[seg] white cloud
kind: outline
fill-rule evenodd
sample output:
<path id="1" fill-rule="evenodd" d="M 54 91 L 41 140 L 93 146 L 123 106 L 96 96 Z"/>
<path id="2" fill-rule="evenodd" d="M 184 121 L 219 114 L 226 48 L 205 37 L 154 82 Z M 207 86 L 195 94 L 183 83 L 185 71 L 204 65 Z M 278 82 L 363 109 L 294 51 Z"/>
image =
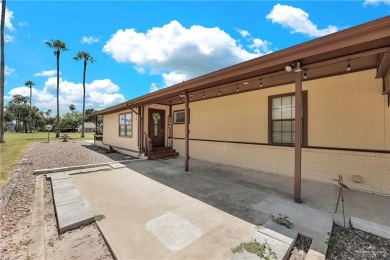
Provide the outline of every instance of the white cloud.
<path id="1" fill-rule="evenodd" d="M 96 80 L 86 85 L 86 108 L 102 109 L 111 106 L 118 104 L 125 101 L 125 99 L 123 95 L 119 93 L 120 87 L 108 79 L 103 79 L 101 80 Z M 69 105 L 73 103 L 78 111 L 82 111 L 82 96 L 83 90 L 82 83 L 77 83 L 66 81 L 60 79 L 60 90 L 59 94 L 60 98 L 60 113 L 63 114 L 69 112 Z M 33 87 L 32 90 L 32 103 L 43 111 L 44 111 L 50 108 L 56 114 L 56 77 L 49 77 L 45 83 L 43 89 L 39 90 Z M 9 100 L 13 95 L 17 94 L 29 96 L 29 87 L 22 86 L 10 90 L 6 100 Z"/>
<path id="2" fill-rule="evenodd" d="M 153 82 L 150 87 L 149 93 L 154 92 L 162 88 L 157 87 L 156 83 Z"/>
<path id="3" fill-rule="evenodd" d="M 6 34 L 4 36 L 4 41 L 7 42 L 13 42 L 14 41 L 14 37 L 10 35 Z"/>
<path id="4" fill-rule="evenodd" d="M 18 22 L 18 26 L 20 27 L 24 27 L 28 25 L 28 23 L 24 21 L 20 21 L 22 22 Z"/>
<path id="5" fill-rule="evenodd" d="M 246 38 L 246 37 L 250 37 L 251 36 L 249 32 L 249 31 L 246 30 L 236 29 L 239 34 L 243 37 Z"/>
<path id="6" fill-rule="evenodd" d="M 91 36 L 83 36 L 81 40 L 81 43 L 90 44 L 88 45 L 99 42 L 99 39 L 95 37 Z"/>
<path id="7" fill-rule="evenodd" d="M 52 77 L 57 75 L 57 71 L 55 69 L 53 70 L 45 70 L 41 72 L 35 73 L 34 76 Z M 61 75 L 61 72 L 60 73 Z"/>
<path id="8" fill-rule="evenodd" d="M 7 8 L 6 7 L 5 20 L 5 27 L 11 31 L 15 31 L 14 27 L 13 26 L 11 21 L 14 17 L 13 15 L 13 11 L 12 11 Z M 0 11 L 2 7 L 2 6 L 1 2 L 0 5 Z"/>
<path id="9" fill-rule="evenodd" d="M 307 35 L 311 37 L 319 37 L 336 32 L 339 29 L 335 26 L 330 25 L 324 29 L 318 29 L 317 25 L 313 24 L 313 22 L 309 20 L 309 14 L 301 9 L 286 5 L 277 4 L 273 8 L 271 12 L 266 16 L 267 19 L 272 21 L 272 23 L 277 23 L 282 25 L 282 26 L 290 29 L 292 33 L 301 33 Z"/>
<path id="10" fill-rule="evenodd" d="M 381 3 L 383 3 L 389 5 L 390 5 L 390 0 L 365 0 L 364 4 L 367 5 L 377 5 Z"/>
<path id="11" fill-rule="evenodd" d="M 248 51 L 227 33 L 217 27 L 212 28 L 208 28 L 198 25 L 194 25 L 189 28 L 185 28 L 177 21 L 173 21 L 161 27 L 155 27 L 150 29 L 145 32 L 138 32 L 134 29 L 118 30 L 106 44 L 103 48 L 104 52 L 112 56 L 117 62 L 133 63 L 136 70 L 141 73 L 146 73 L 162 75 L 165 86 L 170 85 L 175 82 L 179 82 L 238 63 L 260 56 L 265 53 Z M 155 89 L 152 84 L 152 89 Z"/>
<path id="12" fill-rule="evenodd" d="M 11 68 L 6 65 L 5 66 L 5 74 L 6 76 L 10 76 L 15 70 L 16 69 Z"/>

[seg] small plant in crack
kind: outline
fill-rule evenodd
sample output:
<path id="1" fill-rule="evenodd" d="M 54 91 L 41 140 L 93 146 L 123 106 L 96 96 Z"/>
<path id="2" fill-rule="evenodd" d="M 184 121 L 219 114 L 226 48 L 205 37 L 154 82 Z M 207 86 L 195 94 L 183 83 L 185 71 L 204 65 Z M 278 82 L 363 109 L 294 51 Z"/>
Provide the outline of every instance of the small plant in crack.
<path id="1" fill-rule="evenodd" d="M 95 221 L 101 221 L 106 218 L 105 215 L 95 215 Z"/>
<path id="2" fill-rule="evenodd" d="M 243 243 L 234 248 L 232 248 L 232 253 L 239 253 L 246 252 L 255 254 L 261 258 L 259 259 L 272 260 L 276 260 L 277 256 L 275 252 L 273 252 L 271 247 L 265 242 L 264 243 L 260 243 L 255 240 L 254 241 Z"/>
<path id="3" fill-rule="evenodd" d="M 289 217 L 285 215 L 283 216 L 280 214 L 278 214 L 278 217 L 275 217 L 275 216 L 271 214 L 271 218 L 274 222 L 278 224 L 286 227 L 291 229 L 292 227 L 293 229 L 293 223 L 287 218 Z"/>
<path id="4" fill-rule="evenodd" d="M 328 248 L 329 250 L 334 252 L 336 254 L 334 255 L 339 255 L 343 250 L 344 249 L 336 244 L 336 240 L 335 239 L 331 237 L 331 233 L 329 232 L 327 232 L 328 238 L 326 242 L 325 242 L 328 246 Z"/>
<path id="5" fill-rule="evenodd" d="M 31 239 L 27 240 L 26 240 L 21 243 L 25 246 L 27 246 L 33 243 L 33 240 Z"/>

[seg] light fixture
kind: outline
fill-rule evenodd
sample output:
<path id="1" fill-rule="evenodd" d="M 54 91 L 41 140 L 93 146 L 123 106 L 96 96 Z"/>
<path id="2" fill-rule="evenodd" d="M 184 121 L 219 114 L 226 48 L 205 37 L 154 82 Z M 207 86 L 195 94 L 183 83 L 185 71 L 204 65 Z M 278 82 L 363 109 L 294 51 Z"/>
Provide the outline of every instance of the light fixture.
<path id="1" fill-rule="evenodd" d="M 264 87 L 263 86 L 261 78 L 260 81 L 260 88 Z"/>
<path id="2" fill-rule="evenodd" d="M 190 95 L 190 99 L 192 102 L 193 96 L 193 95 Z"/>
<path id="3" fill-rule="evenodd" d="M 245 85 L 249 84 L 249 82 L 243 82 L 244 86 Z"/>
<path id="4" fill-rule="evenodd" d="M 348 61 L 347 71 L 349 71 L 347 72 L 351 71 L 351 68 L 349 60 Z"/>
<path id="5" fill-rule="evenodd" d="M 203 100 L 205 97 L 205 95 L 203 91 Z"/>
<path id="6" fill-rule="evenodd" d="M 183 90 L 180 94 L 179 96 L 181 97 L 185 97 L 186 93 L 187 95 L 187 90 Z"/>
<path id="7" fill-rule="evenodd" d="M 308 79 L 307 78 L 306 68 L 304 71 L 304 79 Z"/>
<path id="8" fill-rule="evenodd" d="M 293 72 L 301 72 L 302 70 L 300 66 L 300 62 L 298 62 L 300 61 L 296 62 L 295 71 Z"/>
<path id="9" fill-rule="evenodd" d="M 219 88 L 218 95 L 221 95 L 221 92 Z"/>
<path id="10" fill-rule="evenodd" d="M 237 85 L 236 92 L 239 92 L 240 91 L 239 86 L 240 85 Z"/>
<path id="11" fill-rule="evenodd" d="M 286 66 L 285 69 L 287 72 L 291 72 L 293 68 L 294 70 L 294 72 L 301 72 L 302 70 L 301 66 L 300 61 L 296 61 L 298 62 L 295 62 L 291 65 Z"/>
<path id="12" fill-rule="evenodd" d="M 172 105 L 172 101 L 170 99 L 169 105 Z"/>

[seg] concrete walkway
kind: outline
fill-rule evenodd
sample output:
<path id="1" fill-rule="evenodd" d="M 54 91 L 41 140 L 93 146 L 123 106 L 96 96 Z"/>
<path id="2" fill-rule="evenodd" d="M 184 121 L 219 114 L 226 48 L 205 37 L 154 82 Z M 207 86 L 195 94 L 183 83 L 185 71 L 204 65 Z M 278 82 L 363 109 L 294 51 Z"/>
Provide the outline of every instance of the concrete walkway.
<path id="1" fill-rule="evenodd" d="M 106 215 L 106 219 L 98 223 L 103 234 L 119 259 L 140 258 L 230 258 L 232 248 L 242 242 L 248 242 L 253 235 L 255 223 L 264 225 L 271 215 L 286 215 L 294 224 L 294 229 L 302 234 L 314 238 L 307 259 L 324 259 L 327 248 L 326 242 L 334 220 L 339 224 L 343 224 L 341 206 L 335 214 L 338 191 L 337 186 L 303 181 L 302 186 L 303 204 L 293 203 L 293 179 L 287 177 L 191 159 L 190 172 L 184 172 L 182 158 L 169 160 L 147 161 L 128 164 L 128 168 L 82 175 L 71 176 L 74 182 L 91 206 L 95 215 L 100 214 Z M 369 220 L 385 225 L 390 225 L 388 201 L 389 197 L 354 191 L 345 193 L 345 207 L 347 219 L 351 216 Z"/>

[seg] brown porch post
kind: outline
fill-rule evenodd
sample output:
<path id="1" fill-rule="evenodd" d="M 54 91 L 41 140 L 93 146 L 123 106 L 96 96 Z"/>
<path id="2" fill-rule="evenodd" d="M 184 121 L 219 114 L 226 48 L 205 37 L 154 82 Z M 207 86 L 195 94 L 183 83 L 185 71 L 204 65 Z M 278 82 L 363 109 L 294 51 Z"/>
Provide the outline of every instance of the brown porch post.
<path id="1" fill-rule="evenodd" d="M 98 117 L 96 114 L 95 119 L 95 130 L 94 141 L 94 145 L 96 145 L 95 141 L 96 141 L 97 130 L 98 126 Z"/>
<path id="2" fill-rule="evenodd" d="M 189 96 L 187 92 L 185 95 L 185 171 L 188 171 L 189 165 L 189 126 Z"/>
<path id="3" fill-rule="evenodd" d="M 302 76 L 302 72 L 296 72 L 295 85 L 295 159 L 294 182 L 294 201 L 297 203 L 301 203 L 301 155 L 302 133 Z"/>
<path id="4" fill-rule="evenodd" d="M 141 146 L 142 137 L 141 130 L 141 106 L 138 106 L 138 133 L 138 143 L 139 151 L 140 155 L 142 153 Z"/>
<path id="5" fill-rule="evenodd" d="M 140 145 L 141 153 L 143 152 L 144 148 L 144 140 L 143 136 L 144 126 L 144 107 L 142 104 L 141 109 L 139 113 L 140 113 L 140 131 L 141 141 Z"/>

